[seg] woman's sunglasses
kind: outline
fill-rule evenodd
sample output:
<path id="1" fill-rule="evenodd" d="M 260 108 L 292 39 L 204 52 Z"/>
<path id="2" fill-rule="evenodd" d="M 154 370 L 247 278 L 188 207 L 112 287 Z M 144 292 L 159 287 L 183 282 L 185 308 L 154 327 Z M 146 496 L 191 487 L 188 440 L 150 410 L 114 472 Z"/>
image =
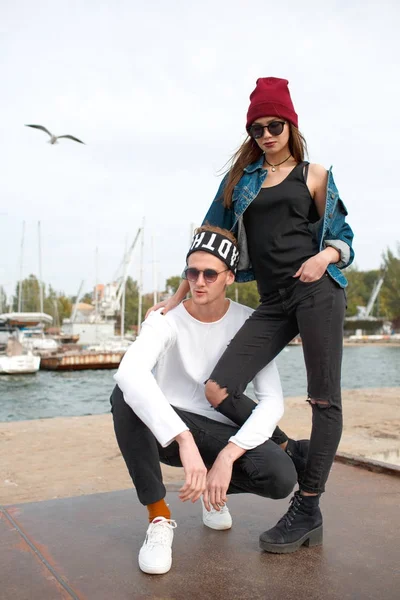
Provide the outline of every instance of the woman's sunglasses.
<path id="1" fill-rule="evenodd" d="M 204 280 L 208 283 L 213 283 L 218 279 L 218 275 L 229 270 L 230 269 L 226 269 L 222 271 L 218 272 L 213 269 L 200 270 L 196 268 L 192 267 L 186 267 L 183 274 L 183 278 L 191 282 L 195 282 L 199 279 L 200 273 L 203 273 Z"/>
<path id="2" fill-rule="evenodd" d="M 284 126 L 286 122 L 284 121 L 273 121 L 265 125 L 258 123 L 254 123 L 249 127 L 248 132 L 251 137 L 256 140 L 264 136 L 264 129 L 266 128 L 272 136 L 278 136 L 283 132 Z"/>

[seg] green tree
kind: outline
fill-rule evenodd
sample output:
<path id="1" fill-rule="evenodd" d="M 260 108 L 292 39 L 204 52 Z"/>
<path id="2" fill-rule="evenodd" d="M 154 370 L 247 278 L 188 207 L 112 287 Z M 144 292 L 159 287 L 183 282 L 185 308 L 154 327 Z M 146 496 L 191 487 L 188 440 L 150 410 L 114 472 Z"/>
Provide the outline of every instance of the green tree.
<path id="1" fill-rule="evenodd" d="M 124 324 L 126 333 L 130 330 L 136 331 L 138 322 L 138 309 L 139 301 L 138 286 L 137 282 L 130 277 L 128 277 L 126 282 L 125 297 L 125 319 Z M 147 294 L 142 296 L 142 319 L 143 321 L 147 311 L 153 304 L 153 294 Z M 120 332 L 121 324 L 121 315 L 118 315 L 116 322 L 116 330 Z"/>
<path id="2" fill-rule="evenodd" d="M 13 300 L 13 310 L 18 311 L 18 302 L 20 290 L 20 284 L 21 286 L 21 312 L 36 312 L 40 311 L 40 296 L 39 281 L 35 275 L 31 274 L 20 283 L 17 284 L 15 294 Z"/>
<path id="3" fill-rule="evenodd" d="M 0 287 L 0 313 L 7 312 L 8 308 L 7 300 L 7 296 L 3 287 L 1 285 Z"/>
<path id="4" fill-rule="evenodd" d="M 400 243 L 397 248 L 398 257 L 388 248 L 383 256 L 383 260 L 385 271 L 385 279 L 382 287 L 381 300 L 381 305 L 385 312 L 387 317 L 393 320 L 398 321 L 400 317 Z"/>
<path id="5" fill-rule="evenodd" d="M 73 304 L 70 298 L 63 293 L 58 296 L 57 302 L 58 300 L 58 308 L 61 324 L 64 318 L 68 318 L 71 316 L 72 312 L 72 308 Z"/>
<path id="6" fill-rule="evenodd" d="M 235 283 L 227 288 L 227 297 L 252 308 L 256 308 L 260 303 L 259 299 L 259 295 L 256 282 L 254 281 L 244 283 Z"/>
<path id="7" fill-rule="evenodd" d="M 44 300 L 44 312 L 52 316 L 53 318 L 53 326 L 57 327 L 61 327 L 64 318 L 70 318 L 72 311 L 72 299 L 68 297 L 62 292 L 56 292 L 49 284 L 47 293 Z"/>
<path id="8" fill-rule="evenodd" d="M 60 327 L 62 322 L 60 319 L 58 311 L 57 294 L 50 284 L 48 287 L 48 291 L 44 300 L 44 312 L 52 316 L 53 318 L 53 322 L 52 326 L 56 327 Z"/>
<path id="9" fill-rule="evenodd" d="M 345 275 L 348 280 L 348 287 L 346 288 L 347 300 L 347 316 L 355 316 L 357 313 L 357 306 L 366 306 L 370 297 L 375 282 L 379 276 L 379 270 L 361 271 L 354 265 L 345 271 Z"/>
<path id="10" fill-rule="evenodd" d="M 142 296 L 142 322 L 148 309 L 152 307 L 154 304 L 154 300 L 153 293 L 149 293 Z"/>
<path id="11" fill-rule="evenodd" d="M 138 283 L 128 276 L 126 283 L 125 294 L 125 330 L 127 331 L 133 328 L 137 325 L 138 311 L 138 304 L 139 300 L 138 295 Z M 121 321 L 119 316 L 117 320 L 118 329 L 120 329 L 120 325 Z"/>
<path id="12" fill-rule="evenodd" d="M 50 284 L 46 292 L 46 285 L 42 283 L 43 287 L 43 311 L 53 317 L 53 325 L 57 326 L 61 326 L 63 319 L 71 316 L 72 306 L 71 299 L 67 297 L 64 293 L 56 292 Z M 21 300 L 21 312 L 40 312 L 40 284 L 36 276 L 31 274 L 28 278 L 24 279 L 21 284 L 21 289 L 22 293 Z M 18 311 L 19 285 L 17 283 L 15 294 L 13 298 L 13 310 Z"/>
<path id="13" fill-rule="evenodd" d="M 176 275 L 177 276 L 172 276 L 167 279 L 166 282 L 166 290 L 168 294 L 174 294 L 178 288 L 182 280 L 180 276 Z"/>
<path id="14" fill-rule="evenodd" d="M 94 296 L 93 292 L 88 292 L 79 298 L 79 301 L 80 303 L 93 304 Z"/>

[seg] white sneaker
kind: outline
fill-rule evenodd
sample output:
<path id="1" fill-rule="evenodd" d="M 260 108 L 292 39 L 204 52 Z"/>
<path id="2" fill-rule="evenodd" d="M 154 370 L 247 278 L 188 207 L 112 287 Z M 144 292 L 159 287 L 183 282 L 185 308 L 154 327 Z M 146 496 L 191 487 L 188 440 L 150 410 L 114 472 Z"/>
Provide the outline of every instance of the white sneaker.
<path id="1" fill-rule="evenodd" d="M 217 530 L 226 530 L 232 528 L 232 518 L 228 507 L 226 504 L 218 511 L 214 509 L 210 504 L 212 510 L 208 511 L 206 509 L 203 501 L 203 497 L 201 497 L 202 510 L 202 514 L 203 524 L 212 529 Z"/>
<path id="2" fill-rule="evenodd" d="M 172 543 L 174 534 L 173 530 L 177 525 L 174 520 L 168 520 L 163 517 L 156 517 L 149 525 L 146 534 L 145 540 L 140 550 L 138 560 L 140 569 L 144 572 L 150 574 L 164 574 L 170 570 L 172 563 Z"/>

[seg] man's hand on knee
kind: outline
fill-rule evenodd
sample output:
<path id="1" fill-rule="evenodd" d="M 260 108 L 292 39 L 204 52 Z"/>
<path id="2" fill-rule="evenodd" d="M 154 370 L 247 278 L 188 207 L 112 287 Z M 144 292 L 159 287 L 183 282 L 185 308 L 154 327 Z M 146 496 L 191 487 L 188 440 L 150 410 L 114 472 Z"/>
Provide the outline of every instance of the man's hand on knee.
<path id="1" fill-rule="evenodd" d="M 175 438 L 179 445 L 179 451 L 180 457 L 185 473 L 185 483 L 179 491 L 179 498 L 183 501 L 190 500 L 195 503 L 203 493 L 206 487 L 206 483 L 207 469 L 205 465 L 192 435 L 189 431 L 185 431 Z"/>
<path id="2" fill-rule="evenodd" d="M 230 441 L 225 448 L 219 453 L 212 467 L 207 476 L 206 490 L 203 496 L 204 503 L 207 510 L 210 510 L 210 504 L 218 511 L 227 502 L 227 493 L 232 476 L 233 464 L 237 459 L 245 453 L 245 450 Z"/>

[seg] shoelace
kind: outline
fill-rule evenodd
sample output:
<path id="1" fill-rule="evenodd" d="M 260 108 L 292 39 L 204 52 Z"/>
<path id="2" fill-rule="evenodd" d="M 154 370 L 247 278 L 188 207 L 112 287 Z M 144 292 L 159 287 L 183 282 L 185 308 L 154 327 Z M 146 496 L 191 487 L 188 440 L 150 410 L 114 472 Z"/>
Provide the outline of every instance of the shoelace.
<path id="1" fill-rule="evenodd" d="M 280 519 L 278 523 L 285 523 L 289 527 L 290 527 L 295 518 L 298 511 L 301 507 L 301 501 L 296 493 L 291 499 L 290 502 L 289 508 L 286 514 Z"/>
<path id="2" fill-rule="evenodd" d="M 146 544 L 150 546 L 157 545 L 168 545 L 170 542 L 170 535 L 169 530 L 177 528 L 177 522 L 173 520 L 162 520 L 162 521 L 151 522 L 147 535 L 146 540 Z"/>

